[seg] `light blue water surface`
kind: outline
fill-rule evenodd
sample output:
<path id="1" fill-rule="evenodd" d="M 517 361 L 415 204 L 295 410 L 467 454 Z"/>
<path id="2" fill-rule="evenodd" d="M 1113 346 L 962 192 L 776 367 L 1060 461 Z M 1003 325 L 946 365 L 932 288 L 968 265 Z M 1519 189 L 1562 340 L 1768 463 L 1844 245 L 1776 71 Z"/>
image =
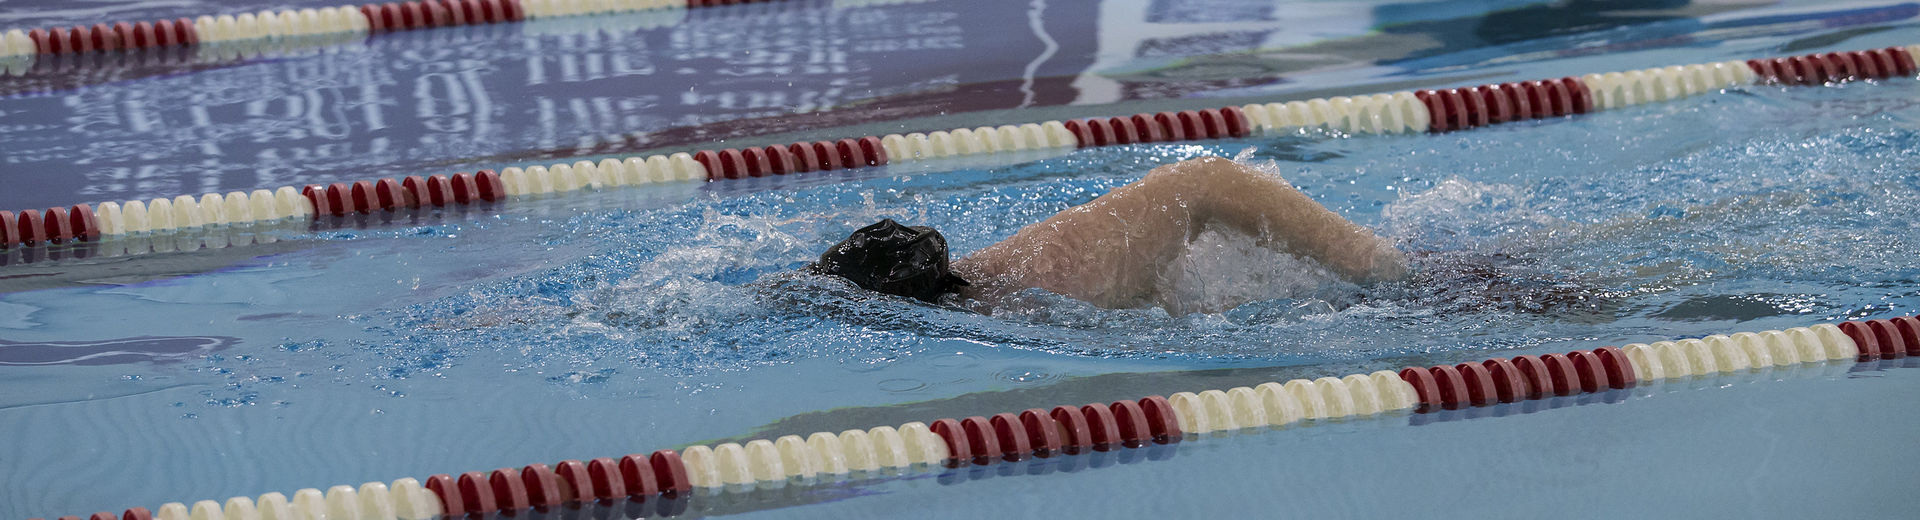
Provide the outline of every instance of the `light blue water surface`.
<path id="1" fill-rule="evenodd" d="M 1453 134 L 1354 138 L 1314 132 L 1204 143 L 1126 146 L 991 164 L 948 163 L 513 201 L 493 211 L 419 216 L 419 224 L 331 223 L 318 232 L 280 231 L 272 253 L 174 277 L 121 277 L 135 262 L 172 262 L 213 251 L 74 261 L 38 270 L 87 282 L 0 294 L 0 338 L 21 343 L 208 337 L 218 347 L 136 363 L 0 365 L 0 517 L 66 514 L 637 452 L 747 434 L 789 416 L 839 409 L 904 410 L 992 392 L 1025 391 L 1002 408 L 952 410 L 976 415 L 1058 403 L 1052 394 L 1105 400 L 1211 387 L 1202 370 L 1283 368 L 1300 374 L 1327 375 L 1914 313 L 1920 235 L 1913 224 L 1920 191 L 1920 92 L 1911 78 L 1820 88 L 1756 87 L 1583 117 L 1515 124 Z M 1908 518 L 1907 488 L 1917 456 L 1903 439 L 1920 430 L 1920 373 L 1907 362 L 1826 364 L 1671 382 L 1600 395 L 1432 415 L 1383 417 L 1194 440 L 1153 451 L 755 493 L 746 504 L 695 498 L 691 511 L 789 517 L 1177 516 L 1809 517 Z M 963 254 L 1178 159 L 1248 151 L 1320 202 L 1428 257 L 1415 281 L 1363 289 L 1299 274 L 1286 259 L 1233 252 L 1193 257 L 1187 277 L 1295 288 L 1224 313 L 1172 316 L 1158 309 L 1106 310 L 1036 291 L 993 313 L 853 296 L 829 281 L 780 278 L 853 229 L 882 217 L 938 227 Z M 1830 42 L 1836 50 L 1920 41 L 1920 31 L 1905 26 Z M 1766 43 L 1742 42 L 1703 51 L 1650 51 L 1607 60 L 1657 62 L 1667 54 L 1720 60 Z M 1599 69 L 1593 61 L 1558 60 L 1513 70 L 1523 78 Z M 1561 306 L 1536 297 L 1546 285 L 1594 297 Z M 1496 276 L 1469 275 L 1486 255 L 1516 258 Z"/>

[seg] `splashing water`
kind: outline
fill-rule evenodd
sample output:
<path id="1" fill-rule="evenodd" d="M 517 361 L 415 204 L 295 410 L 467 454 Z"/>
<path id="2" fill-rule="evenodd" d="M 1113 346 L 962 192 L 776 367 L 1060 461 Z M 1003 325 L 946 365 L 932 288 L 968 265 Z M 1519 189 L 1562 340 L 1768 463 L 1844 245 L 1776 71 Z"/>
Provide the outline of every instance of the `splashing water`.
<path id="1" fill-rule="evenodd" d="M 1844 93 L 1766 91 L 1653 108 L 1674 123 L 1643 130 L 1634 111 L 1581 121 L 1517 125 L 1457 136 L 1333 140 L 1304 135 L 1236 143 L 1103 149 L 1023 165 L 704 197 L 689 204 L 652 211 L 622 211 L 569 220 L 556 235 L 559 243 L 587 246 L 586 258 L 556 268 L 481 284 L 468 293 L 392 312 L 398 331 L 425 325 L 442 332 L 395 338 L 394 342 L 478 349 L 467 337 L 501 319 L 480 309 L 512 309 L 519 320 L 511 330 L 492 330 L 521 345 L 536 365 L 546 359 L 613 360 L 671 370 L 727 369 L 813 356 L 888 359 L 932 338 L 959 338 L 996 346 L 1076 355 L 1171 358 L 1204 363 L 1271 363 L 1294 359 L 1347 359 L 1471 346 L 1514 347 L 1567 338 L 1606 337 L 1622 330 L 1685 334 L 1693 326 L 1652 319 L 1665 309 L 1699 299 L 1755 293 L 1780 305 L 1763 316 L 1839 314 L 1878 305 L 1843 295 L 1855 282 L 1900 279 L 1913 273 L 1912 213 L 1915 130 L 1897 111 L 1865 118 L 1857 125 L 1833 116 L 1770 128 L 1743 121 L 1784 117 L 1823 96 L 1879 96 L 1895 106 L 1910 102 L 1896 89 L 1866 89 Z M 850 230 L 883 217 L 940 228 L 961 255 L 1134 179 L 1155 165 L 1250 146 L 1240 157 L 1288 179 L 1336 211 L 1372 225 L 1413 255 L 1417 274 L 1409 281 L 1364 289 L 1340 282 L 1315 264 L 1256 247 L 1222 229 L 1200 233 L 1187 253 L 1164 271 L 1160 284 L 1199 304 L 1250 298 L 1256 301 L 1221 313 L 1174 316 L 1159 309 L 1103 309 L 1039 290 L 1026 290 L 994 309 L 958 301 L 936 307 L 864 293 L 837 281 L 789 273 Z M 1717 146 L 1661 137 L 1663 132 L 1686 133 L 1700 126 L 1735 129 Z M 1592 142 L 1543 155 L 1548 142 Z"/>

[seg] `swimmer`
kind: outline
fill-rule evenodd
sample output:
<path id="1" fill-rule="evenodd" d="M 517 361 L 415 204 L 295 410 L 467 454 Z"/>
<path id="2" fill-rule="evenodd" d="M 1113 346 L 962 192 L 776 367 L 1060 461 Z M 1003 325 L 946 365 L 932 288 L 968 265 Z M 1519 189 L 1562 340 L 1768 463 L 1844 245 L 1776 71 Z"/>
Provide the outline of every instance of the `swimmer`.
<path id="1" fill-rule="evenodd" d="M 1164 266 L 1179 258 L 1203 229 L 1214 226 L 1233 230 L 1262 246 L 1314 261 L 1348 281 L 1365 285 L 1407 277 L 1407 257 L 1386 240 L 1317 203 L 1277 176 L 1224 158 L 1207 157 L 1156 167 L 1142 179 L 1023 228 L 1012 236 L 950 264 L 945 239 L 938 231 L 926 226 L 904 226 L 887 219 L 861 229 L 826 251 L 810 269 L 817 273 L 840 276 L 868 290 L 934 302 L 949 293 L 987 301 L 1015 291 L 1036 287 L 1110 309 L 1157 305 L 1172 310 L 1182 306 L 1156 282 Z M 1229 308 L 1246 302 L 1227 302 Z"/>

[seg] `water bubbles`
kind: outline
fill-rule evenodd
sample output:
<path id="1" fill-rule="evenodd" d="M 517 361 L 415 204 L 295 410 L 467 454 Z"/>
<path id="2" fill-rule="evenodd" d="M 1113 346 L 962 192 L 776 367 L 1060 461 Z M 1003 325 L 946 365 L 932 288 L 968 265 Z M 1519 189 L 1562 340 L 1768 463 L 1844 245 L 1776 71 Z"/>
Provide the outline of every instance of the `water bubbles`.
<path id="1" fill-rule="evenodd" d="M 904 393 L 915 392 L 927 388 L 929 385 L 925 382 L 917 379 L 905 378 L 895 378 L 879 381 L 876 386 L 882 391 L 890 393 Z"/>
<path id="2" fill-rule="evenodd" d="M 604 368 L 599 370 L 589 371 L 574 371 L 546 378 L 550 382 L 564 384 L 597 384 L 607 382 L 618 371 L 612 368 Z"/>
<path id="3" fill-rule="evenodd" d="M 963 352 L 953 352 L 955 353 L 944 354 L 933 357 L 928 363 L 931 366 L 938 369 L 963 369 L 972 368 L 978 366 L 980 359 L 979 355 L 970 354 Z"/>
<path id="4" fill-rule="evenodd" d="M 1486 242 L 1507 237 L 1519 232 L 1541 229 L 1557 225 L 1561 222 L 1535 206 L 1533 192 L 1520 186 L 1477 182 L 1455 176 L 1442 181 L 1432 188 L 1416 193 L 1401 192 L 1401 198 L 1381 209 L 1381 218 L 1387 234 L 1404 241 L 1412 248 L 1445 249 L 1479 246 Z"/>
<path id="5" fill-rule="evenodd" d="M 1051 373 L 1043 367 L 1012 367 L 999 370 L 993 374 L 993 379 L 997 381 L 1005 381 L 1028 386 L 1041 386 L 1061 379 L 1061 377 Z"/>
<path id="6" fill-rule="evenodd" d="M 1222 317 L 1235 324 L 1247 326 L 1293 322 L 1298 322 L 1314 316 L 1329 315 L 1340 311 L 1333 302 L 1316 298 L 1290 299 L 1283 298 L 1249 302 L 1221 313 Z"/>
<path id="7" fill-rule="evenodd" d="M 1687 215 L 1687 211 L 1683 208 L 1675 207 L 1670 205 L 1662 204 L 1656 206 L 1649 211 L 1646 217 L 1648 220 L 1667 218 L 1668 219 L 1684 219 Z"/>
<path id="8" fill-rule="evenodd" d="M 527 268 L 414 307 L 384 310 L 367 321 L 388 338 L 364 348 L 384 356 L 382 378 L 441 372 L 486 353 L 505 370 L 554 374 L 553 385 L 608 385 L 608 369 L 695 379 L 706 374 L 826 360 L 839 377 L 866 377 L 883 393 L 912 393 L 954 378 L 1038 385 L 1061 372 L 1047 364 L 998 365 L 976 356 L 1004 349 L 1063 356 L 1140 359 L 1177 365 L 1321 362 L 1470 348 L 1525 346 L 1552 338 L 1596 337 L 1624 319 L 1661 334 L 1685 332 L 1703 321 L 1839 312 L 1841 293 L 1866 282 L 1915 275 L 1911 260 L 1920 240 L 1898 226 L 1915 216 L 1914 171 L 1920 170 L 1920 134 L 1894 118 L 1804 118 L 1805 103 L 1727 98 L 1723 109 L 1696 111 L 1685 100 L 1658 108 L 1663 124 L 1648 124 L 1649 113 L 1618 110 L 1575 120 L 1508 125 L 1466 135 L 1334 139 L 1302 134 L 1204 144 L 1142 145 L 1087 150 L 1017 165 L 898 177 L 777 179 L 773 190 L 706 186 L 693 201 L 641 209 L 593 210 L 569 219 L 499 222 L 500 227 L 528 226 L 548 250 L 507 248 L 497 253 Z M 985 247 L 1053 214 L 1137 179 L 1154 166 L 1206 154 L 1235 155 L 1312 192 L 1310 197 L 1392 239 L 1412 256 L 1413 278 L 1370 286 L 1349 284 L 1313 263 L 1255 246 L 1225 230 L 1208 229 L 1192 238 L 1188 252 L 1166 266 L 1156 283 L 1192 307 L 1106 309 L 1037 289 L 1018 292 L 993 306 L 964 301 L 933 305 L 867 293 L 838 280 L 794 272 L 850 231 L 884 217 L 939 228 L 958 256 Z M 1728 300 L 1734 294 L 1773 294 L 1758 300 Z M 328 350 L 317 344 L 288 346 L 288 351 Z"/>
<path id="9" fill-rule="evenodd" d="M 1258 245 L 1253 237 L 1217 226 L 1210 225 L 1190 241 L 1186 250 L 1163 269 L 1156 283 L 1156 290 L 1167 297 L 1160 304 L 1179 314 L 1196 312 L 1219 313 L 1242 303 L 1322 295 L 1335 299 L 1352 300 L 1352 296 L 1341 297 L 1339 293 L 1356 293 L 1357 288 L 1317 263 Z"/>

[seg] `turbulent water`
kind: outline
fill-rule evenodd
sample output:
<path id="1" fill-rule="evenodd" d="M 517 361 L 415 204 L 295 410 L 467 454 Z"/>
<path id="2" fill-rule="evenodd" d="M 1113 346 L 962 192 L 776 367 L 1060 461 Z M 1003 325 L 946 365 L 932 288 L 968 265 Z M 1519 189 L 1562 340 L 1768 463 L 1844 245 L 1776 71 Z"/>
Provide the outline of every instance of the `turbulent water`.
<path id="1" fill-rule="evenodd" d="M 1913 294 L 1901 286 L 1915 274 L 1916 137 L 1910 91 L 1896 86 L 1859 85 L 1833 90 L 1739 92 L 1568 123 L 1526 124 L 1456 136 L 1348 139 L 1306 135 L 1201 146 L 1162 145 L 1096 150 L 1016 166 L 874 179 L 745 194 L 713 195 L 655 211 L 618 211 L 550 223 L 552 245 L 583 250 L 571 263 L 476 285 L 469 292 L 388 311 L 395 351 L 475 349 L 501 341 L 523 346 L 534 365 L 559 357 L 678 371 L 737 368 L 811 356 L 883 360 L 923 337 L 962 338 L 1000 347 L 1106 357 L 1152 357 L 1211 363 L 1364 357 L 1462 347 L 1513 347 L 1553 340 L 1620 337 L 1627 334 L 1683 335 L 1716 326 L 1702 323 L 1788 317 L 1797 322 L 1871 313 Z M 1163 280 L 1197 300 L 1260 298 L 1224 313 L 1173 316 L 1161 309 L 1104 309 L 1034 289 L 994 307 L 965 302 L 930 305 L 861 293 L 838 281 L 788 274 L 853 229 L 883 217 L 942 229 L 957 252 L 971 251 L 1141 176 L 1150 167 L 1203 154 L 1234 155 L 1249 146 L 1249 161 L 1273 161 L 1284 176 L 1341 214 L 1374 227 L 1414 256 L 1416 273 L 1410 280 L 1364 288 L 1341 282 L 1311 263 L 1248 245 L 1224 232 L 1202 233 Z"/>

